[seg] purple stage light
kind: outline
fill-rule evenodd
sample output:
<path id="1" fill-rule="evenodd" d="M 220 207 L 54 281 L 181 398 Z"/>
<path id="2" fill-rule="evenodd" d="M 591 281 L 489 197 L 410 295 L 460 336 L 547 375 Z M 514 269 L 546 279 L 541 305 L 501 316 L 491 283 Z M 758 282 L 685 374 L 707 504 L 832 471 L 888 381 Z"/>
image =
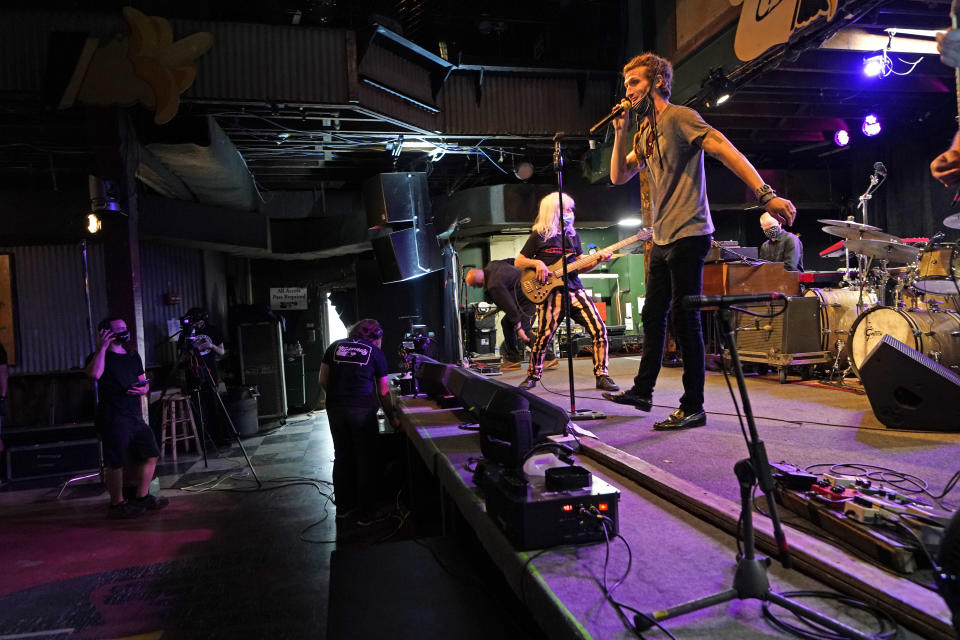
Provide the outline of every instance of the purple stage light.
<path id="1" fill-rule="evenodd" d="M 867 136 L 874 136 L 880 133 L 882 128 L 877 116 L 874 114 L 869 114 L 865 116 L 862 126 L 862 132 Z"/>
<path id="2" fill-rule="evenodd" d="M 841 147 L 845 146 L 849 143 L 850 139 L 848 131 L 844 129 L 840 129 L 835 132 L 834 141 L 836 145 Z"/>
<path id="3" fill-rule="evenodd" d="M 866 76 L 871 77 L 876 77 L 882 74 L 885 68 L 885 57 L 881 54 L 864 59 L 863 64 L 863 71 Z"/>

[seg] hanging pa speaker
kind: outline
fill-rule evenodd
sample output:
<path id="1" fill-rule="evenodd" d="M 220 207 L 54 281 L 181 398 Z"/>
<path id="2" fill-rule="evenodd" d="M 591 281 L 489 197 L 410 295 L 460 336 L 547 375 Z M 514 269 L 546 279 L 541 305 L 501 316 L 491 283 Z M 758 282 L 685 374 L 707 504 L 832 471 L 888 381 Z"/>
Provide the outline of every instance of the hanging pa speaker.
<path id="1" fill-rule="evenodd" d="M 363 195 L 368 224 L 370 228 L 382 226 L 397 222 L 409 222 L 415 219 L 426 221 L 430 219 L 430 204 L 426 173 L 400 172 L 379 174 L 366 181 L 363 188 Z"/>
<path id="2" fill-rule="evenodd" d="M 960 431 L 960 413 L 956 410 L 960 401 L 960 377 L 949 369 L 889 335 L 884 335 L 860 366 L 860 377 L 872 408 L 879 421 L 889 428 L 937 431 Z"/>
<path id="3" fill-rule="evenodd" d="M 387 235 L 373 239 L 372 244 L 384 283 L 399 282 L 414 279 L 443 268 L 443 260 L 433 224 L 424 224 L 419 226 L 392 232 Z"/>

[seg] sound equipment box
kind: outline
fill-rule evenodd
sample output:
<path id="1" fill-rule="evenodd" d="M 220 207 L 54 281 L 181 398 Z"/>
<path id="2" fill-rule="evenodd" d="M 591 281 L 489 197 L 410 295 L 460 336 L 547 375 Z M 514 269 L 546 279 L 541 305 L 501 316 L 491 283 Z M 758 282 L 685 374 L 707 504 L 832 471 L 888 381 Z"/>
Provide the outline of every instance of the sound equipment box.
<path id="1" fill-rule="evenodd" d="M 243 386 L 256 386 L 260 395 L 258 399 L 258 418 L 286 418 L 288 412 L 285 379 L 285 363 L 280 324 L 273 320 L 264 322 L 244 323 L 238 324 L 238 349 L 240 358 L 241 380 Z"/>
<path id="2" fill-rule="evenodd" d="M 774 317 L 758 317 L 742 312 L 735 312 L 734 319 L 737 347 L 741 351 L 793 354 L 816 352 L 822 349 L 819 321 L 820 307 L 819 299 L 814 297 L 790 296 L 784 312 Z M 767 306 L 741 305 L 746 309 L 768 316 L 781 308 L 777 306 Z"/>
<path id="3" fill-rule="evenodd" d="M 8 481 L 44 478 L 98 471 L 99 467 L 100 453 L 99 440 L 95 438 L 88 439 L 61 441 L 52 443 L 11 446 L 6 451 L 6 477 Z"/>
<path id="4" fill-rule="evenodd" d="M 960 376 L 944 366 L 889 335 L 884 335 L 860 366 L 860 377 L 875 415 L 885 426 L 895 429 L 942 431 L 960 431 Z"/>

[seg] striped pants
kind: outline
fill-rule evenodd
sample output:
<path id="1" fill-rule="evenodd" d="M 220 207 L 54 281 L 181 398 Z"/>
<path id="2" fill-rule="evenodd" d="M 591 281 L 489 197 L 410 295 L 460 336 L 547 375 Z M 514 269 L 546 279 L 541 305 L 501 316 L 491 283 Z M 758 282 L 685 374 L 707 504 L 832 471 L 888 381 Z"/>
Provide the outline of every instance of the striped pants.
<path id="1" fill-rule="evenodd" d="M 593 339 L 594 375 L 608 375 L 608 341 L 606 327 L 593 302 L 583 289 L 569 291 L 571 318 L 586 328 L 590 333 Z M 538 319 L 538 333 L 533 345 L 529 363 L 528 376 L 535 379 L 541 378 L 546 351 L 559 324 L 563 309 L 562 296 L 564 290 L 558 286 L 547 298 L 539 310 Z"/>

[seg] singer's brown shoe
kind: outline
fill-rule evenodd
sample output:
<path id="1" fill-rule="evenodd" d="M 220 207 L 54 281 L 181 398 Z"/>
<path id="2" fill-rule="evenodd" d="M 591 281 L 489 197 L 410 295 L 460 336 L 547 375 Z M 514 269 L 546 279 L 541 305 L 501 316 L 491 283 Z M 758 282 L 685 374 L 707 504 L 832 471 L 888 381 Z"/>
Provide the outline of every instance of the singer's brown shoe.
<path id="1" fill-rule="evenodd" d="M 677 409 L 665 420 L 655 423 L 653 427 L 656 430 L 681 430 L 704 426 L 706 423 L 706 415 L 704 411 L 688 413 L 682 409 Z"/>

